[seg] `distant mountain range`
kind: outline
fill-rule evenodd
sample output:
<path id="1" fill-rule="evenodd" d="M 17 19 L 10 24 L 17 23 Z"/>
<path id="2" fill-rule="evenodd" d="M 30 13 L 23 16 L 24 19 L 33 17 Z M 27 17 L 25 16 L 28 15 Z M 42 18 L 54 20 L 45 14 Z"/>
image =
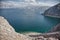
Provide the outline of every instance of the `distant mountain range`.
<path id="1" fill-rule="evenodd" d="M 43 15 L 47 16 L 52 17 L 60 18 L 60 3 L 52 7 L 45 11 Z"/>

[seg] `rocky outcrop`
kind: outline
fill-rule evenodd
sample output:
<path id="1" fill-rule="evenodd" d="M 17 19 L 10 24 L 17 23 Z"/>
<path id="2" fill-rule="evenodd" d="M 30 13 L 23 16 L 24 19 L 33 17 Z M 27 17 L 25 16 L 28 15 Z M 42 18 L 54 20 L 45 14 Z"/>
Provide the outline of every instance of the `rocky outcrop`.
<path id="1" fill-rule="evenodd" d="M 30 35 L 28 36 L 32 37 L 33 40 L 60 40 L 60 32 L 51 32 L 49 33 L 43 33 L 39 35 L 40 34 L 36 35 Z"/>
<path id="2" fill-rule="evenodd" d="M 34 33 L 32 32 L 31 34 L 31 32 L 27 34 L 26 32 L 26 34 L 22 34 L 15 32 L 15 31 L 11 25 L 9 25 L 9 24 L 5 18 L 0 16 L 0 40 L 58 40 L 58 38 L 55 38 L 55 35 L 57 34 L 53 33 L 43 33 L 45 34 L 39 33 Z M 59 34 L 59 33 L 60 32 L 56 33 Z M 59 36 L 58 35 L 58 37 L 59 37 Z"/>
<path id="3" fill-rule="evenodd" d="M 47 16 L 52 17 L 60 18 L 60 3 L 52 7 L 45 11 L 43 15 Z"/>
<path id="4" fill-rule="evenodd" d="M 49 32 L 60 32 L 60 23 L 58 24 L 52 28 Z M 60 33 L 58 34 L 56 33 L 59 40 L 60 40 Z M 55 36 L 56 36 L 56 35 L 55 34 Z"/>
<path id="5" fill-rule="evenodd" d="M 16 33 L 14 29 L 13 30 L 12 26 L 10 26 L 6 19 L 3 19 L 5 18 L 0 16 L 0 40 L 30 40 L 29 37 L 22 34 Z"/>
<path id="6" fill-rule="evenodd" d="M 50 32 L 55 32 L 60 31 L 60 23 L 58 24 L 51 29 Z"/>

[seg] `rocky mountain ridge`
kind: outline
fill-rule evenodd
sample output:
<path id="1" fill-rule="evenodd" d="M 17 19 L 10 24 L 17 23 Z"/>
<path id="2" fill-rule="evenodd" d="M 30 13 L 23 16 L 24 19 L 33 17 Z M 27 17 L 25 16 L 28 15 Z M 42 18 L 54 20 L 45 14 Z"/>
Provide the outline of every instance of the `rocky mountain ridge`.
<path id="1" fill-rule="evenodd" d="M 45 11 L 43 15 L 47 16 L 52 17 L 60 18 L 60 3 L 52 7 Z"/>

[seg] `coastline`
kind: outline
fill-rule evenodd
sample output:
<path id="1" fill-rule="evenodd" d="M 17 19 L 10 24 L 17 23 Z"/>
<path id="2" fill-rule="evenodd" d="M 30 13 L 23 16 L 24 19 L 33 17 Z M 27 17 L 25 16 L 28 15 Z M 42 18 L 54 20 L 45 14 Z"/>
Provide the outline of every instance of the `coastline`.
<path id="1" fill-rule="evenodd" d="M 0 34 L 1 37 L 0 37 L 2 40 L 11 40 L 9 39 L 14 40 L 59 40 L 60 38 L 60 32 L 54 32 L 50 33 L 52 32 L 46 33 L 41 33 L 31 32 L 24 34 L 17 33 L 14 29 L 3 16 L 2 18 L 1 16 L 0 21 L 1 33 L 0 32 L 1 36 Z M 4 32 L 3 33 L 3 31 L 4 31 Z M 7 36 L 6 37 L 6 35 L 7 35 Z M 7 38 L 8 39 L 6 39 L 6 38 Z"/>
<path id="2" fill-rule="evenodd" d="M 47 17 L 58 18 L 60 18 L 60 16 L 49 15 L 41 14 L 42 15 L 46 16 Z"/>

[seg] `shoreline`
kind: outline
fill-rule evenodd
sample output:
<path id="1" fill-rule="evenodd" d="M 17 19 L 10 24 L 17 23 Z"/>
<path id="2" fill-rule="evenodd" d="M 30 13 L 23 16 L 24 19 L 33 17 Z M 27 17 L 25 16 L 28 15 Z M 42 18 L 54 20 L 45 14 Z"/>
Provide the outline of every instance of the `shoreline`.
<path id="1" fill-rule="evenodd" d="M 47 17 L 58 18 L 60 19 L 60 16 L 56 16 L 50 15 L 40 14 L 46 16 Z"/>

